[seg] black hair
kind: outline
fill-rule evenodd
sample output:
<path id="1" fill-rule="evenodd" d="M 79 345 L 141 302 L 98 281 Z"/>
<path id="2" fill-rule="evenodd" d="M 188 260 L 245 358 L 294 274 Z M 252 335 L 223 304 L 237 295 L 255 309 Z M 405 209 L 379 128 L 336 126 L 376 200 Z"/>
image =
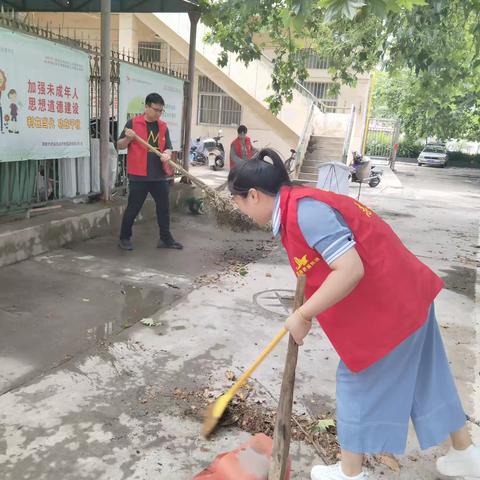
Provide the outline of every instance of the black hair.
<path id="1" fill-rule="evenodd" d="M 165 103 L 163 97 L 157 93 L 151 93 L 146 96 L 145 103 L 145 105 L 149 106 L 152 104 L 159 104 L 163 106 L 165 105 Z"/>
<path id="2" fill-rule="evenodd" d="M 256 156 L 231 170 L 228 177 L 228 186 L 232 195 L 238 195 L 246 197 L 250 189 L 253 188 L 273 196 L 277 194 L 282 186 L 291 185 L 290 179 L 281 157 L 275 150 L 267 148 L 263 148 Z"/>
<path id="3" fill-rule="evenodd" d="M 246 134 L 248 131 L 247 127 L 244 125 L 240 125 L 237 130 L 238 135 L 239 134 L 243 134 L 242 133 Z"/>
<path id="4" fill-rule="evenodd" d="M 15 89 L 12 89 L 9 91 L 7 96 L 10 97 L 10 95 L 14 95 L 12 94 L 16 95 L 17 93 Z"/>

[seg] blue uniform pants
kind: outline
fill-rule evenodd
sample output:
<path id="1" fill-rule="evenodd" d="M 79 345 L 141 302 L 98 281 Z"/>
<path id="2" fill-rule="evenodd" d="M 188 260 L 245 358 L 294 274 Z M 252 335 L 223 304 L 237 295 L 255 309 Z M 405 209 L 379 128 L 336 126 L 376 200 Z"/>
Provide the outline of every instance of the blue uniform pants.
<path id="1" fill-rule="evenodd" d="M 465 424 L 466 418 L 451 374 L 432 303 L 427 321 L 424 326 L 409 337 L 386 356 L 359 373 L 352 373 L 341 360 L 337 372 L 337 430 L 339 442 L 343 449 L 357 453 L 383 453 L 401 454 L 405 452 L 409 421 L 412 419 L 421 448 L 426 449 L 443 442 L 449 434 L 459 429 Z"/>

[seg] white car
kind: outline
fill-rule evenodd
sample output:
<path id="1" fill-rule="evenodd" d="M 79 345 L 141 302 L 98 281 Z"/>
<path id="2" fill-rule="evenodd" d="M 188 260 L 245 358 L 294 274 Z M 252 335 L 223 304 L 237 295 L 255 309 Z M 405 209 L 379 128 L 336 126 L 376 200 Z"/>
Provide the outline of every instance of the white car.
<path id="1" fill-rule="evenodd" d="M 426 165 L 438 166 L 445 167 L 448 160 L 448 156 L 446 148 L 444 145 L 426 145 L 420 154 L 417 161 L 419 166 Z"/>

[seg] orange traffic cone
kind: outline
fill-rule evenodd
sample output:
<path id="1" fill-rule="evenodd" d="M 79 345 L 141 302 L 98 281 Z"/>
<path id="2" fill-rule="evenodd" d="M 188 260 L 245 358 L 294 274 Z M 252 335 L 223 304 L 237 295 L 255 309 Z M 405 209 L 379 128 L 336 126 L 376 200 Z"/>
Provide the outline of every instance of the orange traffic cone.
<path id="1" fill-rule="evenodd" d="M 204 470 L 193 478 L 193 480 L 268 480 L 268 474 L 273 444 L 273 440 L 269 437 L 262 433 L 255 435 L 248 441 L 235 450 L 218 455 L 212 463 Z M 290 480 L 290 459 L 289 461 L 286 475 L 284 480 Z"/>

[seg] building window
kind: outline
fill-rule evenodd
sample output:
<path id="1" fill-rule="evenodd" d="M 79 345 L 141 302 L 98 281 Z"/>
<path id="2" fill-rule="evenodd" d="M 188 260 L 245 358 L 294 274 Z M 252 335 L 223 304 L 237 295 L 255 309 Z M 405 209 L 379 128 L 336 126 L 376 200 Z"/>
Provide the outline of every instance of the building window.
<path id="1" fill-rule="evenodd" d="M 138 42 L 138 59 L 141 61 L 153 63 L 163 64 L 167 65 L 167 51 L 168 45 L 164 42 Z"/>
<path id="2" fill-rule="evenodd" d="M 337 107 L 338 96 L 331 93 L 331 83 L 325 82 L 305 81 L 307 82 L 303 82 L 303 86 L 311 93 L 320 100 L 326 105 L 330 107 Z"/>
<path id="3" fill-rule="evenodd" d="M 204 76 L 200 76 L 199 81 L 198 124 L 208 124 L 228 126 L 238 126 L 241 122 L 242 109 L 240 104 L 238 103 L 213 82 L 208 78 Z"/>
<path id="4" fill-rule="evenodd" d="M 312 49 L 304 49 L 300 52 L 304 55 L 305 61 L 305 67 L 308 69 L 328 69 L 330 65 L 329 64 L 329 60 L 325 58 L 320 57 L 319 54 Z"/>

